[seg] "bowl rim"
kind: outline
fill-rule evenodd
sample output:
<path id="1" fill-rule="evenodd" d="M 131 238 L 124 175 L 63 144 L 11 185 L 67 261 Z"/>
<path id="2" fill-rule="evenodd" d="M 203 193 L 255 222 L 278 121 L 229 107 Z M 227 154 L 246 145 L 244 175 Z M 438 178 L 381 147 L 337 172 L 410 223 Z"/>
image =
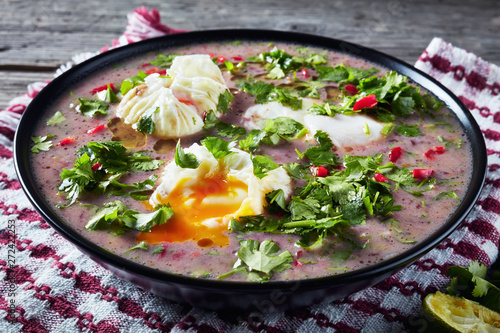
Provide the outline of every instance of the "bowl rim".
<path id="1" fill-rule="evenodd" d="M 251 29 L 215 29 L 182 33 L 154 38 L 119 47 L 100 54 L 75 66 L 56 78 L 38 93 L 25 110 L 19 122 L 14 139 L 14 154 L 15 168 L 21 185 L 29 200 L 44 219 L 62 236 L 93 259 L 97 258 L 106 264 L 125 271 L 165 283 L 178 284 L 195 288 L 210 289 L 215 291 L 221 289 L 248 291 L 258 294 L 278 289 L 285 289 L 294 283 L 300 283 L 299 288 L 312 290 L 346 284 L 371 278 L 405 267 L 434 248 L 446 238 L 457 228 L 470 212 L 479 196 L 486 177 L 487 159 L 486 145 L 480 129 L 467 107 L 447 88 L 432 77 L 399 59 L 376 50 L 346 41 L 322 36 L 286 31 Z M 36 123 L 37 115 L 40 111 L 45 112 L 53 101 L 71 86 L 98 70 L 146 53 L 181 46 L 223 41 L 280 42 L 322 48 L 353 56 L 407 76 L 410 80 L 430 92 L 446 104 L 459 120 L 471 143 L 473 165 L 469 188 L 457 209 L 442 226 L 424 240 L 411 248 L 387 260 L 353 271 L 315 278 L 260 283 L 206 279 L 165 272 L 130 261 L 97 246 L 71 228 L 65 227 L 66 223 L 59 218 L 53 208 L 49 206 L 38 189 L 30 169 L 30 136 L 23 133 L 31 133 Z"/>

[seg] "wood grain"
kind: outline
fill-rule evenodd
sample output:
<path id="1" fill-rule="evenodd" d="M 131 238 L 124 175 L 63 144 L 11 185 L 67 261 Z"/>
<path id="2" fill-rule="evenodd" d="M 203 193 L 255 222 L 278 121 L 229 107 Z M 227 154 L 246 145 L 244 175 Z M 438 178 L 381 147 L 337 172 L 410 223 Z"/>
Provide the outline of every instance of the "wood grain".
<path id="1" fill-rule="evenodd" d="M 438 36 L 455 45 L 466 49 L 495 64 L 500 64 L 500 1 L 494 0 L 439 1 L 425 0 L 374 1 L 322 0 L 299 0 L 289 1 L 267 0 L 240 1 L 226 0 L 191 0 L 175 1 L 149 0 L 147 8 L 158 8 L 164 23 L 176 28 L 190 30 L 256 28 L 304 32 L 346 40 L 364 45 L 395 56 L 409 63 L 413 64 L 434 36 Z M 139 5 L 138 1 L 49 0 L 25 1 L 19 0 L 4 0 L 0 22 L 0 109 L 4 108 L 10 99 L 25 92 L 26 85 L 34 81 L 50 79 L 55 68 L 71 59 L 74 54 L 82 52 L 95 52 L 122 34 L 126 24 L 126 15 Z"/>

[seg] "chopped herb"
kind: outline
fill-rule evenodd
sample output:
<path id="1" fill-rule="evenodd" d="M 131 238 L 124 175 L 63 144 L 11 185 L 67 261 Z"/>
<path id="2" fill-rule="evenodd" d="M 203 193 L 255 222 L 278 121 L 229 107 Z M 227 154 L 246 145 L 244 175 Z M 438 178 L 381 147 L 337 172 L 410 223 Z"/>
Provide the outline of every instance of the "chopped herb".
<path id="1" fill-rule="evenodd" d="M 217 111 L 224 113 L 225 113 L 228 111 L 230 104 L 230 102 L 235 98 L 229 90 L 227 90 L 223 92 L 225 93 L 220 94 L 218 100 Z"/>
<path id="2" fill-rule="evenodd" d="M 36 154 L 37 153 L 41 151 L 49 151 L 49 150 L 53 145 L 52 141 L 50 139 L 54 138 L 54 135 L 50 134 L 48 134 L 44 136 L 35 137 L 31 137 L 31 139 L 34 143 L 33 147 L 31 147 L 31 151 Z"/>
<path id="3" fill-rule="evenodd" d="M 92 100 L 80 98 L 78 98 L 78 99 L 80 103 L 78 107 L 77 105 L 77 110 L 83 114 L 83 115 L 91 117 L 98 116 L 103 116 L 107 115 L 107 113 L 109 106 L 105 103 L 101 101 Z"/>
<path id="4" fill-rule="evenodd" d="M 273 170 L 279 167 L 279 165 L 273 161 L 268 157 L 261 155 L 257 155 L 252 158 L 253 168 L 253 172 L 256 177 L 260 178 L 264 178 L 267 174 L 268 172 Z"/>
<path id="5" fill-rule="evenodd" d="M 182 168 L 187 168 L 196 169 L 200 164 L 201 163 L 193 153 L 185 153 L 183 149 L 181 148 L 180 143 L 180 139 L 179 139 L 176 147 L 175 156 L 175 163 Z"/>
<path id="6" fill-rule="evenodd" d="M 141 241 L 141 242 L 132 247 L 125 251 L 124 251 L 125 253 L 130 251 L 137 250 L 143 250 L 147 251 L 148 250 L 147 243 L 145 241 Z"/>
<path id="7" fill-rule="evenodd" d="M 109 84 L 107 86 L 106 93 L 104 97 L 104 101 L 110 103 L 117 103 L 120 101 L 113 90 Z"/>
<path id="8" fill-rule="evenodd" d="M 422 133 L 419 128 L 418 125 L 401 125 L 397 127 L 396 128 L 396 132 L 399 134 L 409 137 L 413 137 L 422 135 Z"/>
<path id="9" fill-rule="evenodd" d="M 52 126 L 56 126 L 61 124 L 65 122 L 66 121 L 66 117 L 63 115 L 61 111 L 56 111 L 52 117 L 46 122 L 47 125 Z"/>
<path id="10" fill-rule="evenodd" d="M 143 113 L 142 117 L 137 125 L 137 130 L 142 133 L 145 134 L 152 135 L 155 131 L 155 122 L 153 118 L 155 113 L 158 113 L 160 108 L 158 107 L 151 107 Z"/>
<path id="11" fill-rule="evenodd" d="M 157 58 L 150 61 L 149 64 L 153 66 L 164 68 L 167 68 L 171 66 L 172 62 L 179 54 L 168 54 L 166 55 L 162 54 L 158 54 Z"/>
<path id="12" fill-rule="evenodd" d="M 123 96 L 130 90 L 135 87 L 143 83 L 144 83 L 144 78 L 148 76 L 145 72 L 141 71 L 139 71 L 137 75 L 128 78 L 123 81 L 120 88 L 120 91 Z"/>
<path id="13" fill-rule="evenodd" d="M 278 245 L 271 240 L 265 240 L 261 243 L 254 240 L 248 239 L 240 241 L 241 248 L 237 253 L 238 259 L 235 263 L 231 272 L 222 275 L 218 277 L 220 279 L 232 274 L 239 272 L 246 272 L 248 280 L 262 282 L 268 282 L 274 273 L 281 272 L 292 267 L 293 258 L 289 251 L 284 251 L 280 253 Z"/>
<path id="14" fill-rule="evenodd" d="M 201 141 L 202 145 L 206 147 L 208 151 L 210 151 L 215 158 L 219 159 L 235 153 L 229 149 L 233 148 L 236 142 L 229 142 L 224 140 L 217 137 L 209 136 L 202 140 Z"/>

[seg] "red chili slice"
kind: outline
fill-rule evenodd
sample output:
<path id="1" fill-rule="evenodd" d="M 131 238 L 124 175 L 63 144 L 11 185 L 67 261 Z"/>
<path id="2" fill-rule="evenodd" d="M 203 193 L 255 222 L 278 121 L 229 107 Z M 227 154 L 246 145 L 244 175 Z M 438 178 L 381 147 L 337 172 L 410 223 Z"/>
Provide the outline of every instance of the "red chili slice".
<path id="1" fill-rule="evenodd" d="M 424 156 L 431 160 L 435 159 L 434 155 L 438 154 L 439 155 L 444 154 L 446 150 L 445 147 L 438 146 L 440 147 L 435 147 L 432 149 L 430 149 L 424 153 Z"/>
<path id="2" fill-rule="evenodd" d="M 66 137 L 66 138 L 60 141 L 59 144 L 61 146 L 67 145 L 72 143 L 75 142 L 75 138 L 70 137 Z"/>
<path id="3" fill-rule="evenodd" d="M 166 70 L 160 70 L 157 68 L 151 68 L 147 70 L 146 73 L 148 75 L 152 74 L 157 73 L 161 75 L 165 75 L 166 74 Z"/>
<path id="4" fill-rule="evenodd" d="M 389 153 L 389 160 L 394 163 L 402 156 L 403 152 L 401 147 L 394 147 Z"/>
<path id="5" fill-rule="evenodd" d="M 413 169 L 412 172 L 414 178 L 420 180 L 422 180 L 426 178 L 428 178 L 435 172 L 431 169 Z"/>
<path id="6" fill-rule="evenodd" d="M 234 56 L 230 58 L 234 60 L 234 61 L 238 61 L 240 62 L 244 60 L 242 57 L 238 56 Z"/>
<path id="7" fill-rule="evenodd" d="M 316 176 L 319 177 L 326 177 L 328 173 L 327 169 L 322 166 L 318 166 L 320 167 L 316 167 Z"/>
<path id="8" fill-rule="evenodd" d="M 87 131 L 88 134 L 94 134 L 99 132 L 105 129 L 106 125 L 102 124 L 103 125 L 100 125 L 94 128 Z"/>
<path id="9" fill-rule="evenodd" d="M 439 147 L 434 147 L 434 149 L 437 154 L 441 154 L 445 153 L 446 150 L 445 147 L 441 146 L 437 146 Z"/>
<path id="10" fill-rule="evenodd" d="M 430 149 L 424 153 L 424 156 L 431 160 L 435 159 L 435 157 L 434 156 L 436 152 L 432 149 Z"/>
<path id="11" fill-rule="evenodd" d="M 380 182 L 387 182 L 388 180 L 388 178 L 383 175 L 379 173 L 375 173 L 374 177 L 375 181 Z"/>
<path id="12" fill-rule="evenodd" d="M 96 94 L 98 92 L 102 91 L 107 90 L 108 85 L 110 86 L 111 90 L 114 90 L 114 86 L 113 83 L 108 83 L 110 84 L 103 85 L 96 88 L 92 89 L 91 94 Z"/>
<path id="13" fill-rule="evenodd" d="M 309 74 L 306 68 L 302 68 L 301 72 L 304 77 L 304 78 L 308 78 L 309 76 Z"/>
<path id="14" fill-rule="evenodd" d="M 376 106 L 378 102 L 377 103 L 376 96 L 372 94 L 362 98 L 355 103 L 353 107 L 353 111 L 355 112 L 360 111 L 363 109 L 370 108 L 372 108 Z"/>
<path id="15" fill-rule="evenodd" d="M 224 56 L 220 56 L 217 58 L 217 62 L 221 63 L 225 63 L 223 62 L 227 61 L 225 57 Z"/>
<path id="16" fill-rule="evenodd" d="M 100 169 L 101 166 L 100 163 L 96 162 L 98 163 L 96 163 L 91 167 L 92 171 L 96 171 Z"/>
<path id="17" fill-rule="evenodd" d="M 344 87 L 345 91 L 349 93 L 352 96 L 356 95 L 359 91 L 354 85 L 349 84 Z"/>

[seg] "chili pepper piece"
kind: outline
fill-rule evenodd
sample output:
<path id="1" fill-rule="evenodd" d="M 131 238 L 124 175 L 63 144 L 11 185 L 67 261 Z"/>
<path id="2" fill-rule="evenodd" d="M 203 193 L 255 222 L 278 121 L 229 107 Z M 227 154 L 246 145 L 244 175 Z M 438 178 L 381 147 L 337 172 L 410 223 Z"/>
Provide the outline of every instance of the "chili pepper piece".
<path id="1" fill-rule="evenodd" d="M 359 91 L 354 85 L 349 84 L 344 87 L 345 91 L 349 93 L 352 96 L 356 95 Z"/>
<path id="2" fill-rule="evenodd" d="M 325 167 L 321 166 L 315 168 L 316 172 L 316 176 L 319 177 L 326 177 L 328 173 L 327 169 Z"/>
<path id="3" fill-rule="evenodd" d="M 389 160 L 394 163 L 402 156 L 403 152 L 401 147 L 394 147 L 394 148 L 390 150 L 389 155 Z"/>
<path id="4" fill-rule="evenodd" d="M 88 134 L 94 134 L 99 132 L 103 130 L 107 126 L 103 124 L 102 124 L 100 125 L 99 125 L 94 128 L 87 131 Z"/>
<path id="5" fill-rule="evenodd" d="M 430 177 L 434 172 L 434 170 L 430 169 L 413 169 L 412 172 L 413 178 L 420 180 L 422 180 Z"/>
<path id="6" fill-rule="evenodd" d="M 379 173 L 375 173 L 374 177 L 375 181 L 380 182 L 387 182 L 388 180 L 388 178 L 383 175 Z"/>
<path id="7" fill-rule="evenodd" d="M 107 90 L 109 84 L 111 90 L 115 91 L 114 90 L 114 85 L 113 83 L 109 83 L 95 88 L 91 90 L 91 94 L 93 95 L 97 93 L 102 91 Z"/>
<path id="8" fill-rule="evenodd" d="M 373 94 L 367 96 L 362 98 L 355 103 L 353 107 L 353 111 L 356 112 L 363 110 L 361 109 L 371 108 L 375 107 L 377 105 L 378 101 L 376 100 L 376 96 Z"/>
<path id="9" fill-rule="evenodd" d="M 100 163 L 97 162 L 91 167 L 92 171 L 96 171 L 100 169 L 101 166 Z"/>
<path id="10" fill-rule="evenodd" d="M 70 137 L 66 137 L 66 138 L 60 141 L 59 144 L 60 146 L 64 146 L 72 143 L 75 142 L 75 138 Z"/>

